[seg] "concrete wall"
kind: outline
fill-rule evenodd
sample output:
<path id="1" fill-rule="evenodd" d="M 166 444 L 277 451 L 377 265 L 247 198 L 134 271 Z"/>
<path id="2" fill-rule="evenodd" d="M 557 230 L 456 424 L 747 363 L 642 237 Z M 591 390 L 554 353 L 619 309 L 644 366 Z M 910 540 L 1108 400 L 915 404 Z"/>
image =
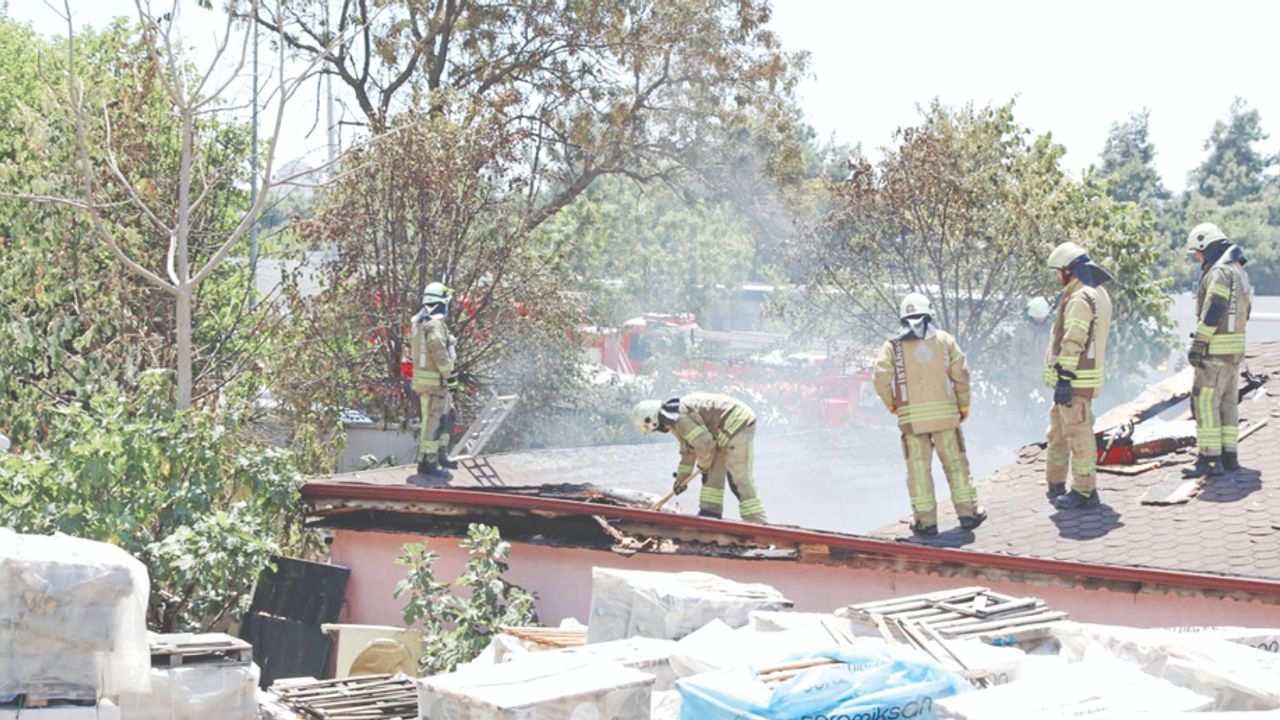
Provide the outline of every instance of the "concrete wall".
<path id="1" fill-rule="evenodd" d="M 539 620 L 553 626 L 566 616 L 588 622 L 592 566 L 671 572 L 693 570 L 708 572 L 738 581 L 767 583 L 782 591 L 800 611 L 828 612 L 849 604 L 969 585 L 982 585 L 1013 596 L 1043 597 L 1051 608 L 1069 612 L 1074 620 L 1141 627 L 1234 625 L 1250 627 L 1274 627 L 1280 623 L 1280 606 L 1249 602 L 1153 594 L 1139 594 L 1048 584 L 1016 583 L 799 564 L 791 562 L 638 554 L 628 558 L 609 552 L 512 543 L 509 580 L 537 594 Z M 370 624 L 400 624 L 404 600 L 393 598 L 393 588 L 405 574 L 405 568 L 394 563 L 404 544 L 423 541 L 421 536 L 372 532 L 335 531 L 331 562 L 352 568 L 343 622 Z M 438 578 L 451 579 L 459 575 L 467 559 L 456 538 L 430 538 L 427 545 L 441 556 L 435 565 Z"/>

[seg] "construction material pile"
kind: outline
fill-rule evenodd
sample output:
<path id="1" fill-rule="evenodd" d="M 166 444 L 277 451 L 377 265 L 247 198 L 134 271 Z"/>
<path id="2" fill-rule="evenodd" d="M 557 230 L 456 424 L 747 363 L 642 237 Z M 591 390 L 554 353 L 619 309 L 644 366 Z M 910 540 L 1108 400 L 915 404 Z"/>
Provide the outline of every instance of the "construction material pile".
<path id="1" fill-rule="evenodd" d="M 146 692 L 149 688 L 149 655 L 145 619 L 150 582 L 144 566 L 118 547 L 59 534 L 51 536 L 25 535 L 0 527 L 0 704 L 38 719 L 29 709 L 65 704 L 71 708 L 83 707 L 87 717 L 118 717 L 118 708 L 108 699 L 123 692 Z"/>
<path id="2" fill-rule="evenodd" d="M 485 653 L 451 673 L 424 678 L 381 676 L 277 684 L 272 691 L 303 720 L 389 720 L 416 716 L 420 720 L 581 720 L 587 718 L 678 720 L 794 720 L 798 718 L 950 718 L 961 720 L 1164 717 L 1195 713 L 1200 717 L 1280 717 L 1280 654 L 1273 653 L 1280 631 L 1239 628 L 1188 628 L 1149 630 L 1076 623 L 1038 598 L 1011 597 L 978 586 L 854 604 L 831 613 L 792 612 L 783 594 L 768 585 L 738 583 L 703 573 L 624 572 L 597 568 L 593 573 L 591 615 L 585 628 L 570 618 L 561 628 L 503 628 Z"/>

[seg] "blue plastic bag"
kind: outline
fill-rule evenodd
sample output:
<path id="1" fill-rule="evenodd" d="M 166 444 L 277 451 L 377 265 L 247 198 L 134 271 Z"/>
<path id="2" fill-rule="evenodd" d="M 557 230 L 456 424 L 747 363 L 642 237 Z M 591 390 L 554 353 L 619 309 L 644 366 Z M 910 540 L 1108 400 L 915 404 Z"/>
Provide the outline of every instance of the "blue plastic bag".
<path id="1" fill-rule="evenodd" d="M 783 663 L 830 657 L 840 663 L 804 669 L 788 681 L 771 684 L 763 683 L 753 668 L 726 669 L 682 679 L 676 683 L 682 697 L 681 720 L 930 720 L 935 717 L 934 701 L 973 689 L 962 677 L 931 661 L 886 647 L 860 647 L 855 645 L 838 647 L 819 653 L 806 653 L 787 658 Z"/>

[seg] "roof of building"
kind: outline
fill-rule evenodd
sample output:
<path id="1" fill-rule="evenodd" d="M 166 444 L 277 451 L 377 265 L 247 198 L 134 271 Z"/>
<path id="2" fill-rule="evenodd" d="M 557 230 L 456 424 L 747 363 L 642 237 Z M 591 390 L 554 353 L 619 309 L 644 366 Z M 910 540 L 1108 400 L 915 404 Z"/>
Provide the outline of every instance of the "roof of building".
<path id="1" fill-rule="evenodd" d="M 1268 394 L 1265 387 L 1240 402 L 1242 434 L 1258 423 L 1266 423 L 1240 442 L 1241 470 L 1204 482 L 1197 495 L 1179 504 L 1153 505 L 1141 502 L 1154 485 L 1172 484 L 1182 466 L 1194 459 L 1194 447 L 1167 458 L 1178 462 L 1132 476 L 1098 472 L 1099 506 L 1064 512 L 1053 507 L 1045 496 L 1045 448 L 1035 444 L 1022 449 L 1015 463 L 978 482 L 979 498 L 990 519 L 973 533 L 948 526 L 949 513 L 940 507 L 941 532 L 933 538 L 911 538 L 909 542 L 1046 559 L 1280 580 L 1280 418 L 1280 388 Z M 1245 363 L 1253 373 L 1269 373 L 1280 384 L 1280 340 L 1251 345 Z M 901 538 L 909 535 L 904 521 L 875 531 L 873 536 Z"/>

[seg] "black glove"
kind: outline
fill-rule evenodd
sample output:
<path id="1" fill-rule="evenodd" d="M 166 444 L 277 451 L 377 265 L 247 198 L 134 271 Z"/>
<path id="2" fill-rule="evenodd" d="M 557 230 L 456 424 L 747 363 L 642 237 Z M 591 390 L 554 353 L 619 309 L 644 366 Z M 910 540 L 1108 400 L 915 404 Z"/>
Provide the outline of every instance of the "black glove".
<path id="1" fill-rule="evenodd" d="M 1074 372 L 1063 369 L 1059 364 L 1055 364 L 1054 367 L 1057 373 L 1058 379 L 1054 387 L 1054 403 L 1060 405 L 1069 405 L 1073 396 L 1073 392 L 1071 381 L 1077 377 Z"/>
<path id="2" fill-rule="evenodd" d="M 675 478 L 672 489 L 677 495 L 683 493 L 684 491 L 692 481 L 692 475 L 687 476 L 681 480 L 678 473 L 673 473 L 673 478 Z"/>
<path id="3" fill-rule="evenodd" d="M 1205 365 L 1205 359 L 1208 354 L 1208 345 L 1207 341 L 1199 340 L 1194 340 L 1188 352 L 1188 362 L 1192 367 L 1203 368 Z"/>
<path id="4" fill-rule="evenodd" d="M 446 379 L 446 387 L 453 392 L 459 390 L 461 386 L 457 374 L 456 373 L 449 375 Z"/>

